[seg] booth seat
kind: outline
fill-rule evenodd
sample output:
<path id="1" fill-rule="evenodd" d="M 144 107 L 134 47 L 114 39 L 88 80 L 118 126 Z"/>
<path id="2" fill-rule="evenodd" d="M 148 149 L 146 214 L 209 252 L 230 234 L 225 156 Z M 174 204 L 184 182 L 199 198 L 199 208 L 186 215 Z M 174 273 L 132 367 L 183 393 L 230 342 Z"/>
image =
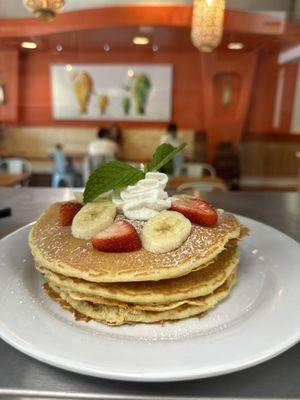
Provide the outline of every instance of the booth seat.
<path id="1" fill-rule="evenodd" d="M 56 144 L 62 144 L 66 155 L 72 156 L 75 161 L 79 161 L 86 156 L 89 143 L 97 137 L 97 128 L 57 127 L 17 127 L 9 127 L 4 137 L 0 142 L 0 156 L 16 156 L 25 158 L 30 160 L 33 164 L 34 169 L 43 169 L 47 170 L 51 164 L 51 155 L 53 152 Z M 164 129 L 140 129 L 127 129 L 123 131 L 123 143 L 121 157 L 127 160 L 139 162 L 147 162 L 151 160 L 152 155 L 156 148 L 160 143 L 161 138 L 164 133 Z M 179 137 L 187 143 L 186 152 L 188 158 L 192 159 L 194 151 L 194 136 L 195 134 L 193 130 L 179 130 Z"/>

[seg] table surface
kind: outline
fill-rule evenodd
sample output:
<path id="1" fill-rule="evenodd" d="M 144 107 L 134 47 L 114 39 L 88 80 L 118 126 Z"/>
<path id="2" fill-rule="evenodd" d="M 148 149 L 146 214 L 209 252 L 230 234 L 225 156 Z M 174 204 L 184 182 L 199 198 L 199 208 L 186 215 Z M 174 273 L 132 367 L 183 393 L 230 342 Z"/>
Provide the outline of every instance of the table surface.
<path id="1" fill-rule="evenodd" d="M 28 179 L 30 176 L 30 174 L 25 172 L 20 174 L 15 174 L 3 172 L 0 172 L 0 186 L 13 186 L 19 183 L 21 183 Z"/>
<path id="2" fill-rule="evenodd" d="M 84 398 L 118 399 L 139 399 L 146 395 L 153 400 L 168 396 L 182 399 L 186 397 L 201 398 L 224 397 L 229 398 L 300 398 L 300 343 L 276 358 L 260 365 L 240 372 L 218 377 L 187 382 L 169 383 L 133 383 L 113 381 L 88 377 L 64 371 L 37 361 L 19 352 L 0 340 L 0 396 L 15 393 L 21 394 L 25 391 L 31 391 L 40 398 L 47 395 L 58 395 L 70 398 L 84 396 Z M 204 197 L 216 206 L 260 221 L 275 227 L 300 242 L 300 193 L 226 192 L 208 194 Z M 0 188 L 0 208 L 12 206 L 12 216 L 0 220 L 0 238 L 35 219 L 46 206 L 57 200 L 67 200 L 72 198 L 72 190 L 66 189 Z"/>
<path id="3" fill-rule="evenodd" d="M 176 177 L 173 177 L 169 180 L 167 188 L 170 190 L 175 190 L 179 185 L 187 183 L 198 183 L 196 182 L 203 183 L 220 184 L 225 186 L 226 188 L 226 184 L 225 181 L 221 178 L 217 176 L 209 176 L 195 177 L 180 176 Z"/>

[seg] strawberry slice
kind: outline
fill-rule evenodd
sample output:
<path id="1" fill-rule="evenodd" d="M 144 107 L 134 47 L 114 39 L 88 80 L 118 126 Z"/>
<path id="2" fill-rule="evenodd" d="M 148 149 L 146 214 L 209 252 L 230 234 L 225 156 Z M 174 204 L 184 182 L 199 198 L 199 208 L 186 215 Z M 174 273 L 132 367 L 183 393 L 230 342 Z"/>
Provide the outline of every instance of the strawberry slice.
<path id="1" fill-rule="evenodd" d="M 84 205 L 77 203 L 73 202 L 69 202 L 61 205 L 59 215 L 60 226 L 67 226 L 72 224 L 73 219 L 78 212 L 83 206 Z"/>
<path id="2" fill-rule="evenodd" d="M 209 227 L 215 225 L 217 221 L 218 217 L 217 213 L 213 207 L 207 202 L 197 198 L 193 199 L 188 198 L 186 199 L 180 199 L 172 201 L 172 205 L 170 210 L 178 212 L 182 214 L 187 218 L 193 223 Z"/>
<path id="3" fill-rule="evenodd" d="M 129 252 L 138 250 L 142 247 L 140 239 L 136 230 L 133 225 L 126 221 L 117 221 L 111 225 L 107 228 L 101 231 L 92 238 L 92 244 L 94 248 L 100 251 L 107 252 Z"/>

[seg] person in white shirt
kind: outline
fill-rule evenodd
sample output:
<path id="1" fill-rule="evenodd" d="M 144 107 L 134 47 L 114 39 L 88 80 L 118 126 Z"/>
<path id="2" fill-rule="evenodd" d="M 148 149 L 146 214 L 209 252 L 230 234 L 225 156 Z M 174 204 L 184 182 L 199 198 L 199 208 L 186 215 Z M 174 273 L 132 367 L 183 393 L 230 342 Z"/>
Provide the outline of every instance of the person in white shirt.
<path id="1" fill-rule="evenodd" d="M 122 147 L 123 142 L 122 131 L 119 125 L 115 122 L 113 122 L 110 126 L 109 130 L 110 132 L 110 138 L 120 147 Z"/>
<path id="2" fill-rule="evenodd" d="M 165 144 L 163 143 L 169 144 L 175 147 L 177 147 L 183 142 L 178 138 L 177 133 L 177 125 L 174 123 L 169 123 L 166 132 L 161 138 L 160 144 Z M 170 174 L 174 176 L 179 176 L 182 174 L 183 158 L 183 153 L 181 152 L 179 153 L 173 157 L 172 161 L 170 161 L 169 166 L 167 163 L 167 169 L 165 172 Z"/>
<path id="3" fill-rule="evenodd" d="M 91 172 L 102 164 L 111 161 L 115 160 L 117 155 L 119 151 L 119 147 L 110 137 L 110 133 L 108 129 L 102 128 L 97 133 L 98 138 L 90 143 L 88 147 L 89 161 L 89 174 Z"/>
<path id="4" fill-rule="evenodd" d="M 110 138 L 110 134 L 108 130 L 104 128 L 101 128 L 98 132 L 97 137 L 98 135 L 98 138 L 90 143 L 88 148 L 88 152 L 90 156 L 100 156 L 113 159 L 115 158 L 119 150 L 119 148 L 117 144 Z"/>
<path id="5" fill-rule="evenodd" d="M 160 143 L 163 144 L 165 143 L 170 144 L 175 147 L 178 147 L 182 142 L 178 139 L 177 134 L 177 125 L 174 123 L 169 123 L 166 131 L 161 138 L 161 139 Z"/>

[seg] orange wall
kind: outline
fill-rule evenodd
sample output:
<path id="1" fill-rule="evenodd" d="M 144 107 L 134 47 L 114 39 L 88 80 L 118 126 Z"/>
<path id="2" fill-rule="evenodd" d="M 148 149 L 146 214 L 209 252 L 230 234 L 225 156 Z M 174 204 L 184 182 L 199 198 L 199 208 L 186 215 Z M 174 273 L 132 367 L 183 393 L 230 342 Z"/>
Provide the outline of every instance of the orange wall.
<path id="1" fill-rule="evenodd" d="M 259 58 L 255 78 L 251 103 L 248 114 L 248 132 L 253 133 L 286 133 L 290 132 L 291 119 L 293 107 L 294 95 L 297 77 L 298 63 L 279 66 L 277 62 L 278 54 L 262 54 Z M 279 124 L 277 127 L 273 124 L 279 73 L 281 69 L 284 71 L 282 100 L 279 120 Z"/>
<path id="2" fill-rule="evenodd" d="M 197 54 L 176 53 L 164 54 L 143 54 L 142 56 L 138 54 L 81 54 L 58 54 L 38 53 L 34 54 L 21 55 L 20 77 L 19 125 L 67 125 L 74 126 L 74 122 L 66 121 L 54 121 L 51 114 L 50 82 L 49 67 L 52 63 L 169 63 L 174 66 L 173 77 L 173 120 L 176 121 L 181 128 L 188 128 L 202 130 L 203 128 L 201 85 L 201 56 Z M 126 122 L 122 126 L 166 126 L 162 123 Z M 97 126 L 104 124 L 100 121 L 78 121 L 76 125 L 88 125 Z"/>
<path id="3" fill-rule="evenodd" d="M 19 98 L 19 117 L 16 122 L 21 125 L 37 125 L 41 126 L 58 125 L 74 126 L 74 124 L 81 126 L 94 126 L 105 125 L 100 121 L 56 121 L 52 119 L 49 68 L 52 63 L 169 63 L 174 66 L 173 89 L 173 103 L 172 118 L 182 128 L 189 128 L 201 131 L 205 131 L 205 102 L 207 81 L 208 77 L 203 77 L 202 61 L 204 57 L 199 53 L 170 53 L 158 54 L 120 53 L 97 54 L 79 53 L 59 54 L 54 53 L 23 53 L 20 57 Z M 280 124 L 278 128 L 273 128 L 273 117 L 279 68 L 277 64 L 277 55 L 259 54 L 252 87 L 250 91 L 250 105 L 243 124 L 244 131 L 256 134 L 274 133 L 278 132 L 285 133 L 289 132 L 295 85 L 297 74 L 297 66 L 293 64 L 283 67 L 285 71 L 285 76 L 282 107 L 280 118 Z M 240 68 L 239 53 L 221 53 L 224 71 L 235 71 L 234 64 L 236 64 L 236 70 L 245 77 L 247 73 L 247 68 Z M 165 126 L 165 123 L 125 122 L 122 126 Z M 247 58 L 247 52 L 243 52 L 243 59 Z M 220 56 L 215 58 L 218 65 Z M 254 56 L 250 52 L 249 57 Z"/>
<path id="4" fill-rule="evenodd" d="M 257 61 L 257 53 L 232 53 L 229 59 L 226 52 L 222 52 L 203 56 L 202 73 L 205 77 L 203 90 L 204 100 L 204 116 L 207 145 L 206 157 L 209 162 L 213 162 L 215 152 L 220 142 L 229 141 L 239 144 L 242 139 L 253 86 L 253 80 L 256 69 Z M 224 93 L 229 90 L 230 94 L 226 96 L 227 100 L 224 100 Z"/>
<path id="5" fill-rule="evenodd" d="M 19 55 L 17 51 L 11 50 L 6 51 L 0 51 L 0 83 L 4 88 L 5 100 L 4 104 L 0 105 L 0 121 L 9 122 L 17 120 L 18 103 L 19 81 Z"/>

